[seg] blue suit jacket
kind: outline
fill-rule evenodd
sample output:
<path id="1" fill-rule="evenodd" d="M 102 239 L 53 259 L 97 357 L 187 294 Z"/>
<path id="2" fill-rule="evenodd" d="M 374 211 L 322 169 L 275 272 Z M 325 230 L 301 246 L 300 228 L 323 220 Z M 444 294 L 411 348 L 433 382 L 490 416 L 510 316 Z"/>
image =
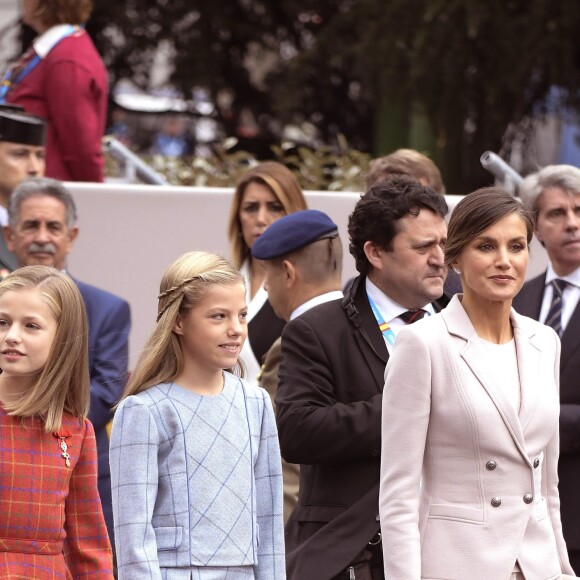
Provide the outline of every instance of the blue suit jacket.
<path id="1" fill-rule="evenodd" d="M 113 523 L 109 457 L 109 443 L 106 427 L 113 415 L 111 409 L 118 401 L 126 384 L 128 367 L 128 341 L 131 321 L 129 304 L 124 300 L 108 292 L 76 280 L 85 304 L 89 326 L 89 366 L 91 386 L 89 418 L 94 427 L 98 454 L 98 487 L 109 536 L 113 542 Z"/>

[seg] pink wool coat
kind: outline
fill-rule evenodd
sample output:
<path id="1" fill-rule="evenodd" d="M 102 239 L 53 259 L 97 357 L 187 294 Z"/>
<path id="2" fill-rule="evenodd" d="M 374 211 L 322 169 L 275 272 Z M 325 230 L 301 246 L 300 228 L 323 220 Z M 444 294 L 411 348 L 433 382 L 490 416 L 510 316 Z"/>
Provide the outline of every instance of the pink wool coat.
<path id="1" fill-rule="evenodd" d="M 521 387 L 521 405 L 518 413 L 500 384 L 493 382 L 482 361 L 475 330 L 456 295 L 446 309 L 401 331 L 386 369 L 383 399 L 380 516 L 385 558 L 385 575 L 390 580 L 448 579 L 508 580 L 517 559 L 527 579 L 544 580 L 559 578 L 561 573 L 573 574 L 562 535 L 557 484 L 559 398 L 558 394 L 560 341 L 552 329 L 511 311 Z"/>

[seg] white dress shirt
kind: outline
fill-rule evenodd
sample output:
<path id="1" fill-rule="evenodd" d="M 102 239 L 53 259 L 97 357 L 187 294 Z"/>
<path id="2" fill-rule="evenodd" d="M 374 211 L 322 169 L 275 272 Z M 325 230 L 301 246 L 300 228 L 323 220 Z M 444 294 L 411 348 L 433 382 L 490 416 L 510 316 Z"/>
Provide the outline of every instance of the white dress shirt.
<path id="1" fill-rule="evenodd" d="M 366 293 L 373 301 L 375 305 L 383 317 L 384 321 L 389 325 L 395 336 L 406 324 L 399 316 L 410 309 L 399 304 L 391 299 L 386 295 L 372 282 L 367 277 L 365 283 Z M 432 316 L 435 312 L 431 303 L 428 303 L 421 308 L 426 311 L 428 316 Z M 383 335 L 389 354 L 392 352 L 392 347 Z"/>
<path id="2" fill-rule="evenodd" d="M 342 299 L 343 295 L 342 291 L 331 291 L 315 297 L 307 301 L 298 307 L 292 312 L 290 316 L 290 320 L 292 320 L 314 307 L 318 305 L 338 299 Z"/>
<path id="3" fill-rule="evenodd" d="M 569 283 L 564 290 L 562 296 L 562 316 L 561 320 L 562 332 L 564 332 L 569 321 L 577 305 L 580 298 L 580 267 L 566 276 L 558 276 L 554 271 L 551 262 L 548 266 L 546 276 L 546 284 L 539 319 L 541 322 L 545 323 L 550 307 L 552 301 L 554 289 L 551 283 L 554 279 L 561 279 Z"/>

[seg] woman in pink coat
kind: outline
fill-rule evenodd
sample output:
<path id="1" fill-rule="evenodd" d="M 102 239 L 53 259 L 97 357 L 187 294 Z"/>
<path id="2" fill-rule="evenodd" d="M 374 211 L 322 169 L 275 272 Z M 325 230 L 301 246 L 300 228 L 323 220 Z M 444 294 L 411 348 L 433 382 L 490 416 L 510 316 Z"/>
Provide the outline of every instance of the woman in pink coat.
<path id="1" fill-rule="evenodd" d="M 383 399 L 380 510 L 386 577 L 390 580 L 446 579 L 451 580 L 550 580 L 573 574 L 562 535 L 557 484 L 560 340 L 552 329 L 516 313 L 510 305 L 524 282 L 533 230 L 532 218 L 518 201 L 500 189 L 488 188 L 471 193 L 458 204 L 450 219 L 445 262 L 460 275 L 463 289 L 440 314 L 419 321 L 400 332 L 386 370 Z"/>

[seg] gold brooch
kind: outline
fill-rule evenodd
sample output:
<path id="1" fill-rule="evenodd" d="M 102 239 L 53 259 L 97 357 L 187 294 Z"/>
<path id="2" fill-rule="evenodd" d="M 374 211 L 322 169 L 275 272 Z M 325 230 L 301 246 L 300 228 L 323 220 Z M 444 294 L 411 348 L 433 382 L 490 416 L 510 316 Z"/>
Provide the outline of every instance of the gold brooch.
<path id="1" fill-rule="evenodd" d="M 59 433 L 53 433 L 53 435 L 59 439 L 59 446 L 62 451 L 61 456 L 64 458 L 66 467 L 69 468 L 70 466 L 70 455 L 68 452 L 69 447 L 66 441 L 66 438 L 71 436 L 70 432 L 66 431 L 62 431 Z"/>

